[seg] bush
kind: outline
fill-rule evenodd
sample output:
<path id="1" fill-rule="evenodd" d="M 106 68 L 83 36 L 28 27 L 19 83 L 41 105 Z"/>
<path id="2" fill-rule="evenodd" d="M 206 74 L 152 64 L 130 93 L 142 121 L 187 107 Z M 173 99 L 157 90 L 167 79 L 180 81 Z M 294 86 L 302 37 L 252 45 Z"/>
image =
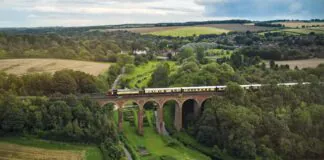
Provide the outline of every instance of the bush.
<path id="1" fill-rule="evenodd" d="M 171 147 L 175 147 L 180 145 L 179 142 L 171 137 L 167 136 L 163 136 L 163 138 L 162 136 L 163 140 L 166 144 L 166 146 Z"/>

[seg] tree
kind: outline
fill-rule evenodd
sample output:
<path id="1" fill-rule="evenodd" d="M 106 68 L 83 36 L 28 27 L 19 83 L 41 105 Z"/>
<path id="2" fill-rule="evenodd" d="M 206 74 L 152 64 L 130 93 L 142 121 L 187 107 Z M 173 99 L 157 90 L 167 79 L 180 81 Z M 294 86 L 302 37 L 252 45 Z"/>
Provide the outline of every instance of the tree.
<path id="1" fill-rule="evenodd" d="M 58 71 L 54 74 L 53 79 L 53 88 L 55 92 L 58 92 L 64 94 L 76 93 L 77 89 L 77 85 L 75 79 L 71 76 L 67 70 L 62 70 L 64 71 Z"/>
<path id="2" fill-rule="evenodd" d="M 134 57 L 126 54 L 120 54 L 119 56 L 118 54 L 117 60 L 117 64 L 121 66 L 123 66 L 127 64 L 134 64 Z"/>
<path id="3" fill-rule="evenodd" d="M 196 59 L 201 63 L 205 62 L 204 61 L 205 54 L 204 49 L 203 47 L 198 47 L 196 50 Z"/>
<path id="4" fill-rule="evenodd" d="M 162 63 L 164 64 L 159 64 L 155 70 L 152 75 L 151 86 L 154 87 L 167 87 L 169 84 L 169 80 L 168 78 L 170 70 L 170 67 L 168 63 Z"/>
<path id="5" fill-rule="evenodd" d="M 181 61 L 192 56 L 194 56 L 194 51 L 191 47 L 187 47 L 185 48 L 178 53 L 178 59 Z"/>
<path id="6" fill-rule="evenodd" d="M 276 65 L 274 60 L 271 60 L 269 63 L 270 68 L 273 69 L 274 69 Z"/>

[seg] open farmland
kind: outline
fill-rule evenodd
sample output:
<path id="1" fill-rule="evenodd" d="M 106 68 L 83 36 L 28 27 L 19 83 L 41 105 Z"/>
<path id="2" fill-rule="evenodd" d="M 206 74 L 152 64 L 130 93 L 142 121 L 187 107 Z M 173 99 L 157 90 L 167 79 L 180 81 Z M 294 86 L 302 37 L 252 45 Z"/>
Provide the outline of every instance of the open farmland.
<path id="1" fill-rule="evenodd" d="M 324 59 L 309 59 L 307 60 L 296 60 L 280 61 L 276 61 L 275 63 L 279 65 L 284 65 L 288 64 L 292 70 L 293 69 L 296 67 L 296 66 L 301 69 L 302 68 L 314 68 L 318 66 L 320 64 L 324 64 Z"/>
<path id="2" fill-rule="evenodd" d="M 253 32 L 261 31 L 272 30 L 275 28 L 269 27 L 256 26 L 253 24 L 211 24 L 207 25 L 201 25 L 207 27 L 212 27 L 222 29 L 233 31 L 242 32 L 250 31 Z"/>
<path id="3" fill-rule="evenodd" d="M 8 143 L 0 142 L 0 159 L 8 159 L 35 160 L 33 159 L 41 160 L 45 160 L 49 159 L 54 160 L 80 160 L 84 159 L 84 153 L 80 151 L 81 152 L 72 151 L 68 151 L 50 150 L 37 148 L 31 147 L 27 147 Z"/>
<path id="4" fill-rule="evenodd" d="M 285 25 L 285 27 L 295 28 L 299 27 L 299 28 L 303 26 L 312 26 L 316 25 L 315 26 L 319 25 L 320 26 L 324 26 L 324 22 L 276 22 L 273 24 L 280 24 Z"/>
<path id="5" fill-rule="evenodd" d="M 289 35 L 303 35 L 308 34 L 312 32 L 314 32 L 316 34 L 324 34 L 324 27 L 313 27 L 309 28 L 300 28 L 296 29 L 298 28 L 282 29 L 278 30 L 270 31 L 272 33 L 279 32 L 283 32 Z M 262 32 L 258 34 L 263 35 L 268 32 Z"/>
<path id="6" fill-rule="evenodd" d="M 107 70 L 110 66 L 110 64 L 108 63 L 89 62 L 85 61 L 70 60 L 52 59 L 7 59 L 3 60 L 0 60 L 0 71 L 5 71 L 3 72 L 14 74 L 21 75 L 29 73 L 33 73 L 48 72 L 53 73 L 59 70 L 68 69 L 70 69 L 78 71 L 82 71 L 90 74 L 96 76 Z"/>
<path id="7" fill-rule="evenodd" d="M 254 26 L 254 24 L 206 24 L 208 25 L 191 26 L 194 27 L 206 27 L 211 28 L 222 29 L 228 31 L 236 31 L 240 32 L 253 31 L 263 31 L 270 30 L 274 29 L 270 27 Z M 189 28 L 191 27 L 177 26 L 172 26 L 168 27 L 152 27 L 134 28 L 129 28 L 111 29 L 105 29 L 100 31 L 128 31 L 136 33 L 147 33 L 167 31 L 175 29 Z"/>
<path id="8" fill-rule="evenodd" d="M 184 37 L 196 35 L 211 34 L 218 34 L 227 33 L 231 30 L 219 29 L 220 28 L 207 27 L 181 27 L 183 28 L 179 28 L 167 30 L 154 32 L 153 32 L 148 33 L 151 34 L 159 36 L 167 36 L 180 37 Z"/>
<path id="9" fill-rule="evenodd" d="M 287 29 L 281 30 L 284 32 L 300 34 L 308 34 L 312 32 L 314 32 L 316 34 L 324 34 L 324 29 L 318 29 L 307 28 L 303 29 Z"/>
<path id="10" fill-rule="evenodd" d="M 100 30 L 103 31 L 127 31 L 137 33 L 145 33 L 156 32 L 168 30 L 173 29 L 182 28 L 179 26 L 173 26 L 169 27 L 151 27 L 135 28 L 126 28 L 114 29 L 110 29 Z"/>
<path id="11" fill-rule="evenodd" d="M 53 141 L 49 141 L 31 138 L 19 137 L 2 137 L 0 140 L 0 160 L 4 159 L 27 160 L 45 160 L 49 159 L 54 160 L 98 160 L 102 159 L 102 155 L 100 151 L 97 147 L 89 145 L 82 145 L 65 143 Z"/>

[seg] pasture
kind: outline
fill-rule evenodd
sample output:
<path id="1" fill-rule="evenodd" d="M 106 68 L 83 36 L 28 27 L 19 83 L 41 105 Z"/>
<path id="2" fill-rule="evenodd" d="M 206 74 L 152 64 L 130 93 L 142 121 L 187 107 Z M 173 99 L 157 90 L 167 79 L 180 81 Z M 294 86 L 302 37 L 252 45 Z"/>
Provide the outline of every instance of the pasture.
<path id="1" fill-rule="evenodd" d="M 213 34 L 218 34 L 227 33 L 231 31 L 229 30 L 224 29 L 209 27 L 181 27 L 183 28 L 179 28 L 167 30 L 160 31 L 147 33 L 150 34 L 160 36 L 164 36 L 181 37 L 186 37 L 196 35 Z"/>
<path id="2" fill-rule="evenodd" d="M 9 138 L 0 138 L 0 159 L 35 160 L 33 159 L 41 160 L 45 160 L 49 159 L 54 160 L 101 160 L 102 156 L 99 148 L 90 146 L 83 146 L 57 142 L 29 138 L 17 137 L 13 137 Z"/>
<path id="3" fill-rule="evenodd" d="M 110 66 L 110 64 L 108 63 L 89 62 L 87 61 L 70 60 L 54 59 L 3 59 L 5 60 L 0 60 L 0 71 L 3 71 L 7 73 L 19 75 L 22 75 L 30 73 L 35 73 L 46 72 L 53 73 L 60 70 L 67 69 L 71 69 L 77 71 L 82 71 L 90 74 L 96 76 L 100 75 L 102 73 L 107 70 Z"/>
<path id="4" fill-rule="evenodd" d="M 207 25 L 201 25 L 205 27 L 210 27 L 222 29 L 233 31 L 242 32 L 250 31 L 253 32 L 263 31 L 272 30 L 274 29 L 272 27 L 268 27 L 256 26 L 253 24 L 211 24 Z"/>
<path id="5" fill-rule="evenodd" d="M 114 29 L 110 29 L 100 30 L 103 31 L 127 31 L 137 33 L 145 33 L 156 32 L 168 30 L 173 29 L 182 28 L 179 26 L 173 26 L 169 27 L 150 27 L 134 28 L 126 28 Z"/>
<path id="6" fill-rule="evenodd" d="M 206 25 L 191 26 L 194 27 L 203 27 L 220 29 L 228 31 L 235 31 L 240 32 L 253 31 L 251 32 L 258 31 L 262 31 L 273 30 L 273 28 L 269 27 L 256 26 L 253 24 L 208 24 Z M 104 29 L 99 31 L 127 31 L 137 33 L 147 34 L 148 33 L 153 33 L 164 32 L 177 29 L 189 28 L 191 27 L 177 26 L 172 26 L 168 27 L 150 27 L 134 28 L 130 28 L 110 29 Z"/>
<path id="7" fill-rule="evenodd" d="M 298 28 L 296 27 L 301 28 L 303 26 L 308 26 L 308 27 L 320 25 L 318 26 L 324 26 L 324 22 L 297 22 L 291 21 L 293 22 L 276 22 L 272 24 L 281 24 L 286 26 L 284 27 L 294 28 Z"/>
<path id="8" fill-rule="evenodd" d="M 312 27 L 310 28 L 296 28 L 282 29 L 278 30 L 270 31 L 271 33 L 280 32 L 287 33 L 285 34 L 292 35 L 303 35 L 308 34 L 312 32 L 314 32 L 316 34 L 324 34 L 324 27 Z M 268 32 L 262 32 L 258 34 L 263 35 Z"/>
<path id="9" fill-rule="evenodd" d="M 276 64 L 280 65 L 284 65 L 288 64 L 292 70 L 293 69 L 296 67 L 296 66 L 301 69 L 304 68 L 314 68 L 318 66 L 320 64 L 324 64 L 324 59 L 308 59 L 306 60 L 296 60 L 280 61 L 275 61 Z"/>

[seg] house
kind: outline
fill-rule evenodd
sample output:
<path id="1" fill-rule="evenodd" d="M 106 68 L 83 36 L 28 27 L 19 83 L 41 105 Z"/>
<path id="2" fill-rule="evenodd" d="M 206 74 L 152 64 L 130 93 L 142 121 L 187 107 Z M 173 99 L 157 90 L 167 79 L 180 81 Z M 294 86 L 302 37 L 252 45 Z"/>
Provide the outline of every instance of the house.
<path id="1" fill-rule="evenodd" d="M 147 53 L 147 51 L 145 50 L 134 50 L 133 53 L 135 55 L 146 55 Z"/>

